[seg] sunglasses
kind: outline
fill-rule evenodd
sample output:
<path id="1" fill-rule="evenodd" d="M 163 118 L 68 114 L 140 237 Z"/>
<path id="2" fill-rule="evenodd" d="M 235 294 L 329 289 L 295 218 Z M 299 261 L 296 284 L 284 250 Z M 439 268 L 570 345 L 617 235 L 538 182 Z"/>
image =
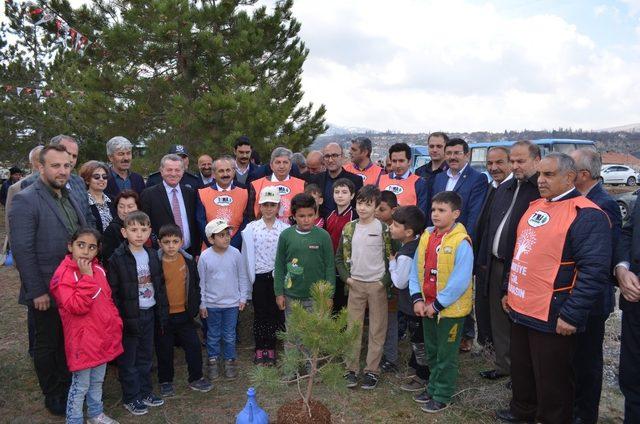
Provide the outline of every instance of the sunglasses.
<path id="1" fill-rule="evenodd" d="M 96 180 L 100 180 L 100 179 L 104 180 L 108 180 L 108 175 L 106 174 L 93 174 L 92 177 L 92 179 Z"/>

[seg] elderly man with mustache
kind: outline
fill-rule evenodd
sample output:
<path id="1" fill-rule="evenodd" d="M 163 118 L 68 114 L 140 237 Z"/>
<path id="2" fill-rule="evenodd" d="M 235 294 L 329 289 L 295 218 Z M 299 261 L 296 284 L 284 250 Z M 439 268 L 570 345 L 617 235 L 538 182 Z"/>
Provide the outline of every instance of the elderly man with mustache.
<path id="1" fill-rule="evenodd" d="M 107 155 L 111 165 L 107 186 L 104 192 L 111 198 L 115 199 L 120 192 L 125 189 L 131 189 L 135 191 L 140 195 L 145 188 L 145 182 L 141 175 L 131 171 L 132 153 L 132 143 L 126 138 L 121 136 L 117 136 L 110 139 L 106 145 Z"/>

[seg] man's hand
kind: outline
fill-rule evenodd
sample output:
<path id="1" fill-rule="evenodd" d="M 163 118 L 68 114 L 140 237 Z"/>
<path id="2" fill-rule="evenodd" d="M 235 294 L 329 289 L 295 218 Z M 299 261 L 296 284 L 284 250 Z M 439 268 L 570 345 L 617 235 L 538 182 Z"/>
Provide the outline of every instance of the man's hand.
<path id="1" fill-rule="evenodd" d="M 573 326 L 560 318 L 558 318 L 556 332 L 561 335 L 568 336 L 573 334 L 577 331 L 576 327 Z"/>
<path id="2" fill-rule="evenodd" d="M 433 303 L 429 303 L 431 304 L 426 305 L 425 310 L 425 315 L 429 318 L 434 318 L 434 317 L 436 314 L 435 308 L 433 307 Z"/>
<path id="3" fill-rule="evenodd" d="M 50 299 L 49 295 L 45 293 L 45 294 L 33 299 L 34 306 L 36 310 L 43 311 L 45 311 L 49 309 L 50 305 Z"/>
<path id="4" fill-rule="evenodd" d="M 239 305 L 239 311 L 243 311 L 245 309 L 246 303 L 247 302 L 243 303 L 241 302 Z"/>
<path id="5" fill-rule="evenodd" d="M 423 301 L 419 301 L 413 304 L 413 306 L 414 312 L 417 316 L 422 317 L 426 316 L 426 309 L 425 302 Z"/>
<path id="6" fill-rule="evenodd" d="M 276 302 L 280 310 L 285 310 L 286 308 L 286 300 L 284 295 L 280 295 L 276 297 Z"/>
<path id="7" fill-rule="evenodd" d="M 354 283 L 354 279 L 350 277 L 348 278 L 347 279 L 345 283 L 349 286 L 350 286 Z"/>
<path id="8" fill-rule="evenodd" d="M 90 261 L 86 259 L 78 259 L 77 262 L 80 273 L 83 275 L 93 276 L 93 274 L 91 266 L 91 261 Z"/>
<path id="9" fill-rule="evenodd" d="M 510 311 L 510 308 L 508 304 L 508 302 L 507 295 L 504 295 L 501 301 L 503 310 L 507 313 L 511 312 Z"/>
<path id="10" fill-rule="evenodd" d="M 638 302 L 640 299 L 640 281 L 637 275 L 629 270 L 622 266 L 620 266 L 615 269 L 615 273 L 623 296 L 627 301 L 632 302 Z"/>
<path id="11" fill-rule="evenodd" d="M 200 316 L 201 318 L 206 319 L 208 316 L 208 312 L 206 308 L 200 308 Z"/>

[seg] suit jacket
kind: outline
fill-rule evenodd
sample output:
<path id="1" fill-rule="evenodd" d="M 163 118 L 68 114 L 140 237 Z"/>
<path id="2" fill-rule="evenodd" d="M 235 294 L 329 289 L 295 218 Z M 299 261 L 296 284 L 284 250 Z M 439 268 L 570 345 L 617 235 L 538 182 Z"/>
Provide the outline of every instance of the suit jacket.
<path id="1" fill-rule="evenodd" d="M 180 181 L 180 186 L 186 186 L 195 190 L 203 187 L 204 185 L 200 177 L 195 175 L 188 171 L 185 171 L 181 180 Z M 148 176 L 146 184 L 146 188 L 148 188 L 163 182 L 160 172 L 155 172 Z"/>
<path id="2" fill-rule="evenodd" d="M 616 244 L 615 249 L 613 265 L 615 266 L 623 261 L 629 263 L 629 269 L 637 275 L 640 275 L 640 201 L 636 201 L 631 217 L 623 226 L 619 240 Z M 621 294 L 620 299 L 620 309 L 625 310 L 640 308 L 640 302 L 628 302 Z"/>
<path id="3" fill-rule="evenodd" d="M 33 299 L 49 292 L 49 283 L 55 271 L 67 253 L 67 244 L 72 235 L 68 232 L 62 212 L 49 191 L 41 179 L 37 179 L 34 183 L 14 196 L 11 209 L 9 213 L 10 230 L 10 241 L 16 265 L 20 275 L 21 283 L 19 303 L 25 305 L 33 305 Z M 77 215 L 79 226 L 87 226 L 84 213 L 70 193 L 69 200 Z"/>
<path id="4" fill-rule="evenodd" d="M 175 222 L 170 202 L 164 184 L 158 184 L 144 190 L 141 197 L 142 210 L 149 215 L 151 221 L 152 231 L 152 239 L 154 247 L 158 249 L 158 243 L 157 236 L 160 229 L 163 225 L 176 223 Z M 190 247 L 186 250 L 194 257 L 199 255 L 200 251 L 200 239 L 196 219 L 196 205 L 197 199 L 196 192 L 192 189 L 181 184 L 180 187 L 186 211 L 186 218 L 189 226 L 190 242 Z"/>
<path id="5" fill-rule="evenodd" d="M 76 174 L 71 174 L 67 186 L 70 191 L 70 194 L 74 199 L 81 209 L 86 221 L 87 225 L 93 228 L 97 228 L 95 219 L 88 202 L 87 186 L 84 180 Z"/>
<path id="6" fill-rule="evenodd" d="M 331 178 L 328 171 L 316 174 L 310 174 L 305 181 L 309 184 L 315 184 L 319 186 L 323 193 L 323 203 L 320 207 L 320 215 L 326 219 L 336 207 L 335 201 L 333 199 L 333 184 L 337 179 L 344 178 L 351 180 L 355 186 L 355 192 L 357 193 L 363 185 L 363 181 L 362 177 L 347 171 L 342 168 L 341 172 L 335 179 Z M 351 202 L 353 208 L 355 209 L 355 195 Z"/>
<path id="7" fill-rule="evenodd" d="M 460 176 L 453 190 L 461 196 L 463 201 L 461 213 L 458 222 L 462 223 L 465 227 L 474 244 L 476 243 L 475 238 L 475 226 L 480 214 L 488 186 L 488 181 L 485 175 L 480 173 L 474 169 L 468 164 Z M 435 176 L 432 193 L 427 204 L 431 205 L 431 199 L 438 193 L 446 190 L 447 181 L 449 177 L 446 172 L 441 172 Z M 427 214 L 429 225 L 431 225 L 430 214 Z"/>
<path id="8" fill-rule="evenodd" d="M 487 237 L 487 231 L 489 216 L 495 193 L 497 188 L 490 184 L 486 192 L 480 215 L 475 227 L 474 231 L 476 235 L 476 239 L 473 245 L 474 261 L 474 265 L 481 263 L 480 254 L 480 249 L 483 244 L 483 240 Z M 476 276 L 476 287 L 479 287 L 480 282 L 477 268 L 474 273 Z"/>
<path id="9" fill-rule="evenodd" d="M 601 183 L 598 183 L 589 191 L 585 197 L 593 202 L 601 208 L 608 216 L 611 226 L 612 239 L 615 243 L 620 238 L 622 223 L 622 219 L 620 209 L 616 202 L 604 189 Z M 596 300 L 591 310 L 591 314 L 596 315 L 608 315 L 613 311 L 615 306 L 614 291 L 614 286 L 617 284 L 612 271 L 609 276 L 609 284 L 606 285 L 601 297 Z"/>

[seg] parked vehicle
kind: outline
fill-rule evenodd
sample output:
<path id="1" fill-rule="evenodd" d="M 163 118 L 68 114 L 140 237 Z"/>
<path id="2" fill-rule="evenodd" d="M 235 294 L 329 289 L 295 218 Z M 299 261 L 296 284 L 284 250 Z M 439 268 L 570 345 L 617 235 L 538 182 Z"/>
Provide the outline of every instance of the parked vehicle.
<path id="1" fill-rule="evenodd" d="M 625 165 L 603 165 L 601 169 L 601 181 L 605 184 L 611 184 L 616 185 L 621 184 L 625 184 L 629 186 L 635 186 L 638 180 L 638 176 L 635 170 Z"/>
<path id="2" fill-rule="evenodd" d="M 611 195 L 617 203 L 620 208 L 621 213 L 623 221 L 629 218 L 632 211 L 635 206 L 636 201 L 638 196 L 640 192 L 640 189 L 630 192 L 623 193 Z"/>

